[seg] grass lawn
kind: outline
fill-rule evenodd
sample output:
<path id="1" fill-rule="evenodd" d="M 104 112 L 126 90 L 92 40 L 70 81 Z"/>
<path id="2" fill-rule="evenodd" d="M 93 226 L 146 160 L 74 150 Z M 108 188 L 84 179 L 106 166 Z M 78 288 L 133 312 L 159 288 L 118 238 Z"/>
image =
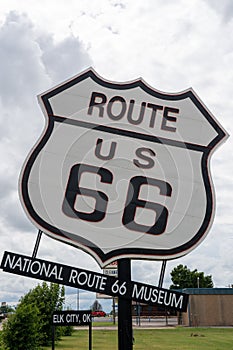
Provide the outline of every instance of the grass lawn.
<path id="1" fill-rule="evenodd" d="M 202 350 L 233 350 L 233 328 L 190 328 L 176 327 L 178 328 L 164 329 L 135 329 L 134 332 L 135 344 L 134 342 L 133 350 Z M 117 331 L 109 330 L 92 330 L 92 350 L 118 350 L 118 335 Z M 80 328 L 80 330 L 76 330 L 71 337 L 65 337 L 55 346 L 55 350 L 73 350 L 77 349 L 82 350 L 88 350 L 88 330 L 84 330 Z M 44 350 L 51 350 L 51 346 L 50 348 L 44 348 Z"/>

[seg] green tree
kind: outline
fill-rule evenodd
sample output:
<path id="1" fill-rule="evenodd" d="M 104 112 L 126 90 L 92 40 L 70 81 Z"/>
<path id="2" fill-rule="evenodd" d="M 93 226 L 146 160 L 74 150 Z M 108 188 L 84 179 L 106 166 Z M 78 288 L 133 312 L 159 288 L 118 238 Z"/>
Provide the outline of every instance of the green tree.
<path id="1" fill-rule="evenodd" d="M 8 319 L 8 321 L 3 324 L 2 339 L 2 344 L 4 349 L 11 350 L 36 350 L 40 349 L 41 335 L 39 331 L 40 327 L 40 320 L 38 316 L 38 310 L 35 306 L 31 305 L 26 305 L 20 304 L 17 308 L 15 313 L 11 315 Z"/>
<path id="2" fill-rule="evenodd" d="M 52 321 L 52 315 L 54 311 L 61 310 L 64 302 L 65 297 L 64 286 L 61 287 L 56 284 L 48 284 L 44 282 L 42 284 L 29 291 L 26 295 L 22 297 L 15 312 L 4 326 L 2 334 L 4 348 L 8 350 L 35 350 L 40 349 L 40 346 L 50 345 L 52 338 L 52 329 L 51 325 Z M 60 338 L 64 329 L 61 327 L 56 327 L 56 340 Z"/>
<path id="3" fill-rule="evenodd" d="M 21 298 L 20 303 L 22 305 L 31 305 L 35 307 L 38 311 L 37 313 L 40 320 L 40 332 L 42 340 L 40 345 L 49 345 L 51 341 L 52 337 L 52 329 L 51 325 L 53 312 L 57 310 L 62 310 L 65 298 L 65 293 L 64 286 L 61 287 L 57 284 L 50 283 L 50 285 L 43 281 L 42 285 L 39 285 L 30 291 L 25 296 Z M 56 327 L 56 338 L 59 339 L 62 334 L 62 330 L 61 327 Z"/>
<path id="4" fill-rule="evenodd" d="M 214 284 L 213 286 L 212 276 L 210 275 L 205 276 L 203 272 L 198 272 L 197 269 L 196 269 L 192 271 L 185 266 L 181 264 L 180 264 L 171 271 L 171 279 L 173 284 L 170 287 L 170 289 L 174 289 L 195 288 L 213 288 Z"/>

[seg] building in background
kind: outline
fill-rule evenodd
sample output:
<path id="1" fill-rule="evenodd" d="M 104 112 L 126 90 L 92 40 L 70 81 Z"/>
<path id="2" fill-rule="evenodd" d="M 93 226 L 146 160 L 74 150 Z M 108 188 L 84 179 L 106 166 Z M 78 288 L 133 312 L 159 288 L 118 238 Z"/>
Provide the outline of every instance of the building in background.
<path id="1" fill-rule="evenodd" d="M 193 327 L 226 326 L 233 326 L 233 288 L 196 288 L 192 289 L 187 289 L 181 290 L 189 295 L 189 303 L 187 311 L 188 312 L 182 313 L 182 325 L 187 326 Z"/>

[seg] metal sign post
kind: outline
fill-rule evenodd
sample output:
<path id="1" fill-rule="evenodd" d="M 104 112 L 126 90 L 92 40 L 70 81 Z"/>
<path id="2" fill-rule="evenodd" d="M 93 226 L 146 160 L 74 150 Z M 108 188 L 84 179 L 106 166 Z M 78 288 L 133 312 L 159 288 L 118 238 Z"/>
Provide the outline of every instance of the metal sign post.
<path id="1" fill-rule="evenodd" d="M 36 258 L 38 251 L 42 235 L 43 232 L 40 230 L 38 230 L 37 238 L 36 241 L 32 255 L 32 258 Z"/>
<path id="2" fill-rule="evenodd" d="M 163 260 L 162 264 L 161 269 L 160 275 L 159 282 L 158 286 L 161 288 L 162 288 L 164 279 L 165 272 L 166 268 L 167 260 Z"/>
<path id="3" fill-rule="evenodd" d="M 55 327 L 56 326 L 52 325 L 52 350 L 55 350 Z"/>
<path id="4" fill-rule="evenodd" d="M 132 304 L 131 299 L 125 299 L 119 296 L 118 305 L 118 350 L 132 350 L 133 341 L 132 328 Z M 125 281 L 129 283 L 131 280 L 131 264 L 130 259 L 119 259 L 118 262 L 118 273 L 119 281 Z"/>

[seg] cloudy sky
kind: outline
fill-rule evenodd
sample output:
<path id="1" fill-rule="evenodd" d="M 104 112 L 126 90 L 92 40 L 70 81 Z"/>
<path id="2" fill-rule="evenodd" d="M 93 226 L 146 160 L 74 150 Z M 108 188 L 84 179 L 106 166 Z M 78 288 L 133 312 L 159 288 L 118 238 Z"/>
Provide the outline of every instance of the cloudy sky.
<path id="1" fill-rule="evenodd" d="M 28 220 L 19 202 L 18 189 L 18 177 L 26 156 L 42 132 L 44 125 L 44 118 L 37 101 L 36 96 L 91 66 L 103 77 L 108 80 L 122 82 L 141 77 L 149 84 L 158 90 L 174 93 L 192 87 L 228 133 L 232 135 L 233 85 L 233 44 L 232 40 L 233 24 L 233 4 L 231 0 L 195 0 L 191 1 L 179 0 L 102 0 L 82 1 L 46 0 L 36 1 L 1 0 L 0 5 L 0 144 L 1 151 L 0 186 L 0 256 L 7 250 L 28 255 L 32 253 L 37 234 L 37 230 Z M 233 142 L 231 137 L 213 154 L 211 162 L 211 171 L 216 193 L 216 214 L 212 228 L 203 243 L 187 256 L 168 262 L 166 271 L 164 287 L 170 287 L 170 272 L 177 264 L 186 264 L 191 269 L 196 269 L 212 275 L 215 287 L 225 287 L 233 283 L 233 235 L 232 231 L 233 187 L 232 181 L 233 163 L 232 151 Z M 53 240 L 44 235 L 40 247 L 38 257 L 92 270 L 101 271 L 94 259 L 86 253 Z M 0 270 L 0 302 L 16 303 L 22 295 L 39 282 L 15 275 L 8 275 Z M 154 261 L 132 261 L 132 276 L 134 280 L 157 285 L 161 263 Z M 95 300 L 95 294 L 80 291 L 80 308 L 88 308 Z M 75 308 L 76 291 L 72 289 L 67 289 L 67 304 Z M 106 310 L 110 312 L 110 301 L 100 301 Z"/>

